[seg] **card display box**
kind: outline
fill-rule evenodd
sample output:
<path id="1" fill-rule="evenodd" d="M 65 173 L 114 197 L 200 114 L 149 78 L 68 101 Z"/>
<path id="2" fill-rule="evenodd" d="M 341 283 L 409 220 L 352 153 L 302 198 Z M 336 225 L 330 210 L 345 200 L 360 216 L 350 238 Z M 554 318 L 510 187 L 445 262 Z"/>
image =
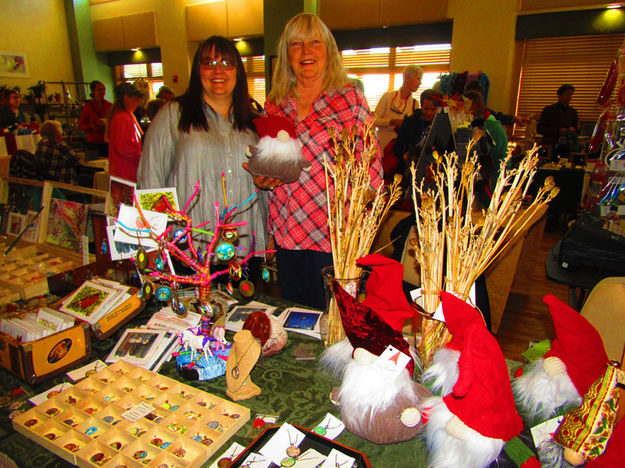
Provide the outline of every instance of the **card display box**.
<path id="1" fill-rule="evenodd" d="M 37 383 L 66 372 L 89 359 L 91 354 L 91 339 L 88 324 L 80 323 L 73 327 L 34 341 L 23 343 L 8 335 L 0 333 L 0 365 L 20 378 L 31 384 Z"/>
<path id="2" fill-rule="evenodd" d="M 296 424 L 291 425 L 305 434 L 305 438 L 298 447 L 301 449 L 302 453 L 311 448 L 326 456 L 334 449 L 339 451 L 350 457 L 355 459 L 353 466 L 355 468 L 371 468 L 370 462 L 365 454 L 352 448 L 334 441 L 326 438 Z M 233 468 L 241 467 L 243 463 L 252 452 L 259 453 L 261 449 L 278 430 L 280 425 L 267 428 L 249 445 L 243 450 L 229 466 Z M 271 464 L 272 467 L 277 465 Z"/>
<path id="3" fill-rule="evenodd" d="M 26 300 L 31 298 L 49 293 L 48 277 L 82 266 L 82 261 L 75 256 L 59 249 L 55 249 L 40 245 L 26 243 L 19 241 L 11 250 L 8 255 L 0 258 L 0 287 L 10 290 L 18 294 L 19 298 Z M 7 250 L 11 242 L 4 240 L 0 244 L 0 248 L 3 252 Z"/>
<path id="4" fill-rule="evenodd" d="M 49 398 L 46 402 L 14 418 L 13 425 L 15 430 L 67 461 L 81 467 L 111 467 L 120 465 L 157 467 L 163 464 L 188 468 L 200 467 L 250 419 L 250 409 L 122 361 L 118 361 L 66 390 Z M 133 422 L 121 416 L 139 403 L 146 403 L 154 408 L 145 416 Z"/>

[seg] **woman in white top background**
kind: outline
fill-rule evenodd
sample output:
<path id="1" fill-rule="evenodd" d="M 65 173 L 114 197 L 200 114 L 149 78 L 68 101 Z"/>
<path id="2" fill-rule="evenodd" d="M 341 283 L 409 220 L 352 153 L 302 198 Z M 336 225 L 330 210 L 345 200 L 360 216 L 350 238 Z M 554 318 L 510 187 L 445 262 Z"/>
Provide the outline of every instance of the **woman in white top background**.
<path id="1" fill-rule="evenodd" d="M 377 105 L 375 111 L 375 124 L 378 129 L 377 135 L 380 143 L 380 148 L 383 151 L 390 141 L 397 136 L 397 131 L 401 125 L 405 116 L 410 115 L 419 107 L 418 102 L 412 95 L 420 86 L 423 75 L 423 69 L 415 65 L 408 65 L 403 72 L 403 83 L 399 90 L 384 93 Z"/>

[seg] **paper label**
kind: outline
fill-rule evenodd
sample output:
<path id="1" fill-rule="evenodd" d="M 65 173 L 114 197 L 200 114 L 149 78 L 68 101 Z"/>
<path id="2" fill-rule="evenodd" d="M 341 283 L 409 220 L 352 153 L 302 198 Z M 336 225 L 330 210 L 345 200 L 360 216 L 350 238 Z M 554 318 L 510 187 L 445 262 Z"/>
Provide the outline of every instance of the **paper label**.
<path id="1" fill-rule="evenodd" d="M 564 417 L 565 416 L 558 416 L 553 418 L 535 426 L 530 429 L 534 442 L 535 447 L 539 448 L 542 443 L 552 438 L 552 436 L 558 428 Z"/>
<path id="2" fill-rule="evenodd" d="M 387 376 L 391 375 L 394 381 L 397 377 L 410 361 L 410 357 L 408 356 L 391 345 L 389 345 L 381 355 L 375 360 L 374 365 L 384 370 L 384 375 Z"/>
<path id="3" fill-rule="evenodd" d="M 286 456 L 286 449 L 291 446 L 299 446 L 306 436 L 306 435 L 288 423 L 284 423 L 265 445 L 261 449 L 259 453 L 277 465 L 281 467 L 281 462 Z"/>
<path id="4" fill-rule="evenodd" d="M 320 468 L 334 468 L 338 467 L 343 468 L 350 468 L 354 465 L 355 459 L 334 448 L 333 448 L 326 458 L 326 460 Z"/>
<path id="5" fill-rule="evenodd" d="M 135 422 L 141 418 L 152 412 L 155 408 L 144 402 L 142 402 L 122 414 L 121 417 L 129 421 Z"/>

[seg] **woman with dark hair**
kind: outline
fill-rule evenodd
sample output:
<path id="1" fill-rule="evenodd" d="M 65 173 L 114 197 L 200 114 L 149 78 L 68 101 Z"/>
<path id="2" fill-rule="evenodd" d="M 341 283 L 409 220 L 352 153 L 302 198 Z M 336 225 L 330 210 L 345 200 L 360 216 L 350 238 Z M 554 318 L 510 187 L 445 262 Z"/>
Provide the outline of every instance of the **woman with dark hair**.
<path id="1" fill-rule="evenodd" d="M 91 100 L 87 101 L 82 110 L 79 122 L 79 127 L 87 133 L 87 149 L 97 151 L 101 157 L 108 157 L 108 145 L 105 139 L 106 118 L 113 104 L 105 99 L 106 89 L 105 85 L 99 81 L 95 80 L 89 84 Z"/>
<path id="2" fill-rule="evenodd" d="M 221 176 L 225 174 L 227 202 L 230 207 L 247 200 L 256 188 L 248 172 L 241 165 L 246 160 L 245 151 L 248 145 L 257 143 L 258 138 L 254 130 L 252 119 L 256 116 L 251 109 L 245 70 L 239 53 L 232 42 L 222 37 L 212 36 L 200 45 L 194 56 L 189 85 L 185 93 L 164 105 L 156 115 L 147 132 L 138 173 L 138 184 L 140 188 L 176 187 L 180 204 L 186 203 L 193 193 L 195 185 L 200 181 L 200 191 L 190 210 L 195 224 L 207 221 L 214 222 L 216 201 L 222 210 L 225 205 Z M 265 248 L 266 198 L 262 191 L 253 201 L 238 208 L 235 217 L 236 222 L 245 222 L 249 224 L 239 242 L 239 246 L 251 248 L 251 229 L 256 230 L 256 250 Z"/>
<path id="3" fill-rule="evenodd" d="M 28 126 L 25 115 L 19 108 L 21 101 L 21 95 L 18 89 L 7 89 L 2 97 L 2 104 L 0 107 L 0 129 L 8 128 L 12 128 L 15 126 L 25 128 Z"/>

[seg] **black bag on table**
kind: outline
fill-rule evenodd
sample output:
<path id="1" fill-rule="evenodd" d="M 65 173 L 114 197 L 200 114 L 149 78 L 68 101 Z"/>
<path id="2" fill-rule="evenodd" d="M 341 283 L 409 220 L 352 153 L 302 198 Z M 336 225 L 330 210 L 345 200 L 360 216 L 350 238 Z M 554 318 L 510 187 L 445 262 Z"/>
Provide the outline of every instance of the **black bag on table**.
<path id="1" fill-rule="evenodd" d="M 625 274 L 625 237 L 610 231 L 604 228 L 605 220 L 589 214 L 582 214 L 566 233 L 562 241 L 558 259 L 561 266 L 566 269 L 573 270 L 582 267 L 588 267 L 615 272 L 615 274 Z"/>

